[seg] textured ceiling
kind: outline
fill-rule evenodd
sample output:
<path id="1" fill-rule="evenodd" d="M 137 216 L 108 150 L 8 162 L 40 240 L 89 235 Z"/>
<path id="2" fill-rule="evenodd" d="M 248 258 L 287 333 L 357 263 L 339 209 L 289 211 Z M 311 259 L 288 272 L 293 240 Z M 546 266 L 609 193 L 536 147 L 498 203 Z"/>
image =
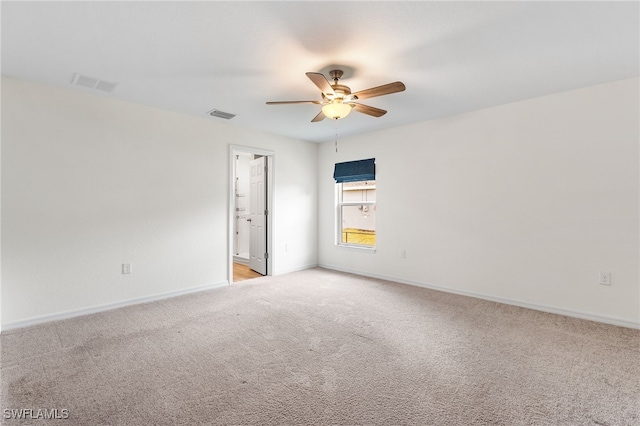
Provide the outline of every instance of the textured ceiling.
<path id="1" fill-rule="evenodd" d="M 343 136 L 426 120 L 639 75 L 640 49 L 639 2 L 188 2 L 1 2 L 2 74 L 216 120 L 205 113 L 214 108 L 238 115 L 228 123 L 311 141 L 332 140 L 336 130 Z M 332 64 L 344 65 L 347 74 L 342 82 L 355 91 L 399 80 L 406 84 L 406 92 L 370 99 L 363 103 L 390 111 L 379 119 L 356 113 L 340 121 L 309 122 L 319 112 L 319 105 L 266 106 L 265 101 L 321 99 L 317 88 L 305 77 L 305 71 L 327 72 Z M 110 94 L 70 85 L 75 72 L 120 84 Z"/>

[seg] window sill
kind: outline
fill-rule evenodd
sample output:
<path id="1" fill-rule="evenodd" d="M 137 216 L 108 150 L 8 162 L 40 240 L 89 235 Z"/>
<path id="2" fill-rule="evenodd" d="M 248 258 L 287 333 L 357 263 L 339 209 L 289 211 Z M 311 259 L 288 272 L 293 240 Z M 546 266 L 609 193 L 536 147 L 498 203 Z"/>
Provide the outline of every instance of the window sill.
<path id="1" fill-rule="evenodd" d="M 353 245 L 341 244 L 335 244 L 335 246 L 343 250 L 345 250 L 364 253 L 375 254 L 377 248 L 373 247 L 369 247 Z"/>

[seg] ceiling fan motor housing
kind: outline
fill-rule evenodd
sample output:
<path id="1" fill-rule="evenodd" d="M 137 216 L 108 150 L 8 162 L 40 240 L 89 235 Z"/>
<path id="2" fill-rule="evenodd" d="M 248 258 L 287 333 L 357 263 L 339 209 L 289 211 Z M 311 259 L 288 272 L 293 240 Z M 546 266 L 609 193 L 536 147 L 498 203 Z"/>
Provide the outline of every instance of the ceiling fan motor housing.
<path id="1" fill-rule="evenodd" d="M 330 99 L 340 99 L 345 100 L 346 97 L 352 93 L 349 87 L 345 85 L 338 84 L 339 79 L 343 76 L 343 70 L 333 70 L 329 72 L 330 77 L 335 81 L 331 86 L 334 92 L 335 92 L 335 96 Z"/>
<path id="2" fill-rule="evenodd" d="M 336 84 L 331 86 L 336 94 L 335 98 L 343 98 L 351 94 L 351 91 L 349 87 L 344 85 Z"/>

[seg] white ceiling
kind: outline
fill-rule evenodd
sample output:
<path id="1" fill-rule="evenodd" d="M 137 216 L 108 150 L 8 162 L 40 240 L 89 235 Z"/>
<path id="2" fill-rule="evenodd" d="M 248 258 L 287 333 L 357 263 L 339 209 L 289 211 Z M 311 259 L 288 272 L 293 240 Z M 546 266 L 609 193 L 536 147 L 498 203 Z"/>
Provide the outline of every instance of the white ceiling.
<path id="1" fill-rule="evenodd" d="M 316 142 L 334 139 L 336 123 L 342 136 L 426 120 L 639 75 L 640 47 L 639 2 L 194 2 L 1 2 L 2 74 L 216 120 L 205 113 L 214 108 L 237 114 L 229 123 Z M 305 71 L 327 72 L 332 64 L 347 66 L 345 84 L 355 91 L 399 80 L 406 84 L 407 91 L 367 100 L 363 103 L 390 111 L 380 119 L 356 113 L 340 121 L 309 122 L 319 111 L 319 105 L 266 106 L 265 101 L 288 100 L 320 100 L 319 90 L 305 77 Z M 70 85 L 75 72 L 120 84 L 111 95 Z"/>

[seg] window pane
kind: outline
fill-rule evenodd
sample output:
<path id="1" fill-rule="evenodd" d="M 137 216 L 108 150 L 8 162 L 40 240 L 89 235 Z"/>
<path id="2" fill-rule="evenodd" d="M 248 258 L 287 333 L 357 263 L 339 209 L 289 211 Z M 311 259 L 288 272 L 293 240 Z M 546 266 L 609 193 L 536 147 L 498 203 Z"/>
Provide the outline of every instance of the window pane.
<path id="1" fill-rule="evenodd" d="M 360 206 L 342 206 L 342 235 L 341 239 L 342 243 L 355 244 L 370 246 L 375 246 L 376 241 L 375 226 L 375 205 L 362 205 Z"/>
<path id="2" fill-rule="evenodd" d="M 363 181 L 359 182 L 347 182 L 342 184 L 342 202 L 348 202 L 371 201 L 376 201 L 376 187 L 375 185 L 376 181 Z"/>

